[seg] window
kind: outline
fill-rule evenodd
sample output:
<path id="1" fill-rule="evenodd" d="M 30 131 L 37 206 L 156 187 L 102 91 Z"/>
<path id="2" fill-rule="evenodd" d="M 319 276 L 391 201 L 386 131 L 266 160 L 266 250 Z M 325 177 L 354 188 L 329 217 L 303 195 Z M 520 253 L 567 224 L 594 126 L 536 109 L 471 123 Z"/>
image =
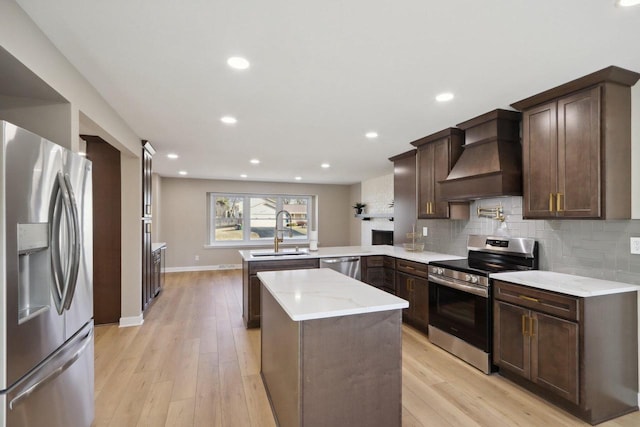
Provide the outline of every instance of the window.
<path id="1" fill-rule="evenodd" d="M 281 211 L 286 211 L 278 215 L 277 234 L 287 242 L 308 243 L 308 228 L 311 216 L 312 196 L 304 195 L 297 196 L 285 195 L 256 195 L 209 193 L 209 245 L 214 246 L 256 244 L 265 244 L 273 242 L 276 225 L 276 215 Z"/>

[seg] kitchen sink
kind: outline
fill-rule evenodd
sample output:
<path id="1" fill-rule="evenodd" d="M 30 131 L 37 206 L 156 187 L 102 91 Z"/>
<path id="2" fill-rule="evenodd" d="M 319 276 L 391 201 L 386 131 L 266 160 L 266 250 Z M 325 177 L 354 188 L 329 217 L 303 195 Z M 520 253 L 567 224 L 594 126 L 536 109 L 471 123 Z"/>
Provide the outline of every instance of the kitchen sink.
<path id="1" fill-rule="evenodd" d="M 309 252 L 306 250 L 286 250 L 277 252 L 271 251 L 256 251 L 251 253 L 251 257 L 255 258 L 256 257 L 262 257 L 285 256 L 300 256 L 309 255 Z"/>

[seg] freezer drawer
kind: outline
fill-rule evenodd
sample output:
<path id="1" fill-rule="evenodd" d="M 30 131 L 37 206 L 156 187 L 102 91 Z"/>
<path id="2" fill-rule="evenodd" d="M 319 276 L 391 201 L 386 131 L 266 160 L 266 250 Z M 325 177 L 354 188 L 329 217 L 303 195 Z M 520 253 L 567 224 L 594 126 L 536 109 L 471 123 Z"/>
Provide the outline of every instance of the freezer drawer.
<path id="1" fill-rule="evenodd" d="M 90 427 L 94 418 L 94 401 L 93 397 L 94 381 L 94 355 L 93 322 L 91 321 L 51 356 L 3 394 L 0 395 L 2 405 L 0 410 L 4 412 L 0 426 L 51 427 Z"/>

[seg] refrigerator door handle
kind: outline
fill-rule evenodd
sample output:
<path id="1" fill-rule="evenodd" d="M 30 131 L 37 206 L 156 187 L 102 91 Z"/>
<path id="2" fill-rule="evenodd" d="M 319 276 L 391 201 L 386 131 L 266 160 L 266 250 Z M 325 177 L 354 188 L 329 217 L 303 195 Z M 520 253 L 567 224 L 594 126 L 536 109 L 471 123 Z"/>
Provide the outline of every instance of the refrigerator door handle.
<path id="1" fill-rule="evenodd" d="M 50 205 L 49 220 L 51 225 L 50 232 L 51 263 L 54 282 L 54 290 L 53 295 L 56 308 L 60 315 L 63 311 L 63 294 L 65 287 L 65 277 L 62 265 L 62 260 L 60 252 L 60 239 L 62 212 L 64 202 L 62 194 L 63 188 L 65 184 L 61 172 L 58 172 L 56 179 L 54 181 Z"/>
<path id="2" fill-rule="evenodd" d="M 69 219 L 71 223 L 71 227 L 73 238 L 71 242 L 70 275 L 68 276 L 64 294 L 63 305 L 64 309 L 69 309 L 71 305 L 75 292 L 79 269 L 81 250 L 81 234 L 77 204 L 76 200 L 70 180 L 69 175 L 64 175 L 64 180 L 68 196 L 70 209 L 72 215 Z"/>
<path id="3" fill-rule="evenodd" d="M 9 390 L 7 394 L 10 399 L 9 404 L 9 409 L 12 410 L 22 401 L 48 383 L 52 381 L 75 363 L 80 357 L 93 338 L 93 323 L 84 327 L 90 327 L 88 331 L 82 331 L 69 344 L 67 348 L 55 354 L 46 361 L 46 365 L 54 365 L 52 369 L 38 377 L 33 378 L 28 376 Z M 27 382 L 23 386 L 21 382 Z"/>

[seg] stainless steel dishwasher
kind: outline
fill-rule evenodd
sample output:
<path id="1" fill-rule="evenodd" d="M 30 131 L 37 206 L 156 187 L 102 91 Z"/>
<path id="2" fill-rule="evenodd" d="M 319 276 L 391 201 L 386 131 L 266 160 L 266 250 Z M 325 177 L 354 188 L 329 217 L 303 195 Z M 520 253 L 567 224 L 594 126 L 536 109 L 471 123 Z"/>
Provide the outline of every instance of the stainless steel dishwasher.
<path id="1" fill-rule="evenodd" d="M 347 276 L 360 280 L 361 275 L 360 262 L 360 256 L 345 256 L 347 257 L 323 258 L 320 259 L 320 268 L 329 268 L 339 272 Z"/>

